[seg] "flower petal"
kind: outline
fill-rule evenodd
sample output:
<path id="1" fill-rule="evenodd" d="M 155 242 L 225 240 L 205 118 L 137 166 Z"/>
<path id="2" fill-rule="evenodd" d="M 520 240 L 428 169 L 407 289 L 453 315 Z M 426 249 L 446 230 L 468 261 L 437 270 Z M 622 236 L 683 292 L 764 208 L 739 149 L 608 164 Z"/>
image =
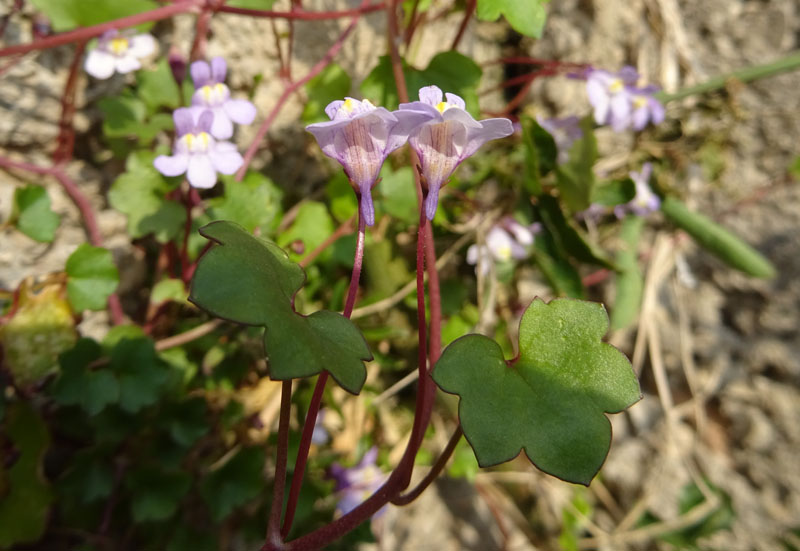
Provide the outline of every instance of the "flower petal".
<path id="1" fill-rule="evenodd" d="M 211 59 L 211 74 L 212 78 L 215 83 L 221 83 L 225 81 L 226 76 L 227 72 L 227 68 L 226 63 L 224 57 L 217 56 Z"/>
<path id="2" fill-rule="evenodd" d="M 206 61 L 194 61 L 190 67 L 190 72 L 195 89 L 198 89 L 205 85 L 211 78 L 211 71 L 209 65 Z"/>
<path id="3" fill-rule="evenodd" d="M 344 103 L 344 100 L 336 100 L 329 103 L 325 108 L 325 112 L 329 119 L 333 120 L 339 110 Z"/>
<path id="4" fill-rule="evenodd" d="M 392 126 L 386 143 L 385 154 L 388 154 L 403 146 L 408 140 L 410 134 L 419 126 L 431 120 L 430 114 L 425 112 L 409 110 L 398 110 L 392 113 L 398 121 Z"/>
<path id="5" fill-rule="evenodd" d="M 455 94 L 450 93 L 446 93 L 445 96 L 448 104 L 456 107 L 461 109 L 465 109 L 465 101 L 459 96 Z"/>
<path id="6" fill-rule="evenodd" d="M 207 189 L 213 187 L 217 180 L 217 176 L 209 156 L 200 154 L 190 156 L 188 163 L 187 179 L 192 187 Z"/>
<path id="7" fill-rule="evenodd" d="M 468 129 L 468 134 L 467 143 L 461 154 L 462 159 L 471 155 L 480 147 L 488 141 L 509 136 L 513 133 L 513 126 L 509 120 L 504 118 L 495 118 L 479 121 L 482 128 L 476 129 Z"/>
<path id="8" fill-rule="evenodd" d="M 113 75 L 115 67 L 115 59 L 113 55 L 107 52 L 97 49 L 93 49 L 88 53 L 84 66 L 86 72 L 98 79 L 107 79 Z"/>
<path id="9" fill-rule="evenodd" d="M 212 109 L 213 115 L 213 121 L 210 127 L 210 134 L 215 138 L 224 140 L 230 138 L 233 134 L 233 124 L 225 109 L 221 106 Z"/>
<path id="10" fill-rule="evenodd" d="M 126 74 L 141 68 L 141 64 L 137 58 L 130 55 L 126 55 L 124 56 L 115 58 L 115 65 L 116 71 L 122 74 Z"/>
<path id="11" fill-rule="evenodd" d="M 191 108 L 192 115 L 196 118 L 196 122 L 194 125 L 195 130 L 202 132 L 212 133 L 211 130 L 215 121 L 215 114 L 213 110 L 205 109 Z"/>
<path id="12" fill-rule="evenodd" d="M 194 127 L 194 118 L 192 109 L 188 108 L 178 108 L 173 113 L 173 119 L 177 136 L 181 136 L 191 132 Z"/>
<path id="13" fill-rule="evenodd" d="M 633 129 L 637 131 L 643 130 L 647 125 L 650 113 L 646 106 L 639 108 L 634 110 L 631 116 L 631 120 Z"/>
<path id="14" fill-rule="evenodd" d="M 250 125 L 256 117 L 256 108 L 252 103 L 246 100 L 236 100 L 230 99 L 223 104 L 224 111 L 230 119 L 238 124 Z"/>
<path id="15" fill-rule="evenodd" d="M 439 183 L 431 183 L 429 187 L 424 203 L 425 213 L 428 220 L 433 220 L 438 206 L 439 193 L 441 184 Z"/>
<path id="16" fill-rule="evenodd" d="M 419 156 L 423 177 L 430 188 L 438 188 L 447 180 L 464 157 L 461 154 L 467 141 L 467 131 L 463 124 L 453 120 L 440 123 L 426 123 L 417 128 L 409 138 L 409 143 Z"/>
<path id="17" fill-rule="evenodd" d="M 371 196 L 371 189 L 362 190 L 360 202 L 361 215 L 362 215 L 367 226 L 373 226 L 375 221 L 375 214 L 373 200 Z"/>
<path id="18" fill-rule="evenodd" d="M 214 168 L 218 172 L 229 175 L 234 173 L 243 165 L 243 158 L 232 143 L 228 142 L 218 142 L 209 152 L 209 157 Z"/>
<path id="19" fill-rule="evenodd" d="M 434 85 L 424 87 L 419 90 L 419 101 L 428 105 L 435 106 L 442 102 L 443 94 L 441 89 Z"/>
<path id="20" fill-rule="evenodd" d="M 177 154 L 172 156 L 160 155 L 154 161 L 154 166 L 159 172 L 165 176 L 172 177 L 177 176 L 186 172 L 188 167 L 189 160 L 189 156 L 185 154 Z"/>
<path id="21" fill-rule="evenodd" d="M 137 58 L 147 57 L 155 52 L 156 48 L 156 42 L 153 36 L 146 34 L 140 34 L 132 37 L 129 41 L 129 47 L 127 54 Z"/>

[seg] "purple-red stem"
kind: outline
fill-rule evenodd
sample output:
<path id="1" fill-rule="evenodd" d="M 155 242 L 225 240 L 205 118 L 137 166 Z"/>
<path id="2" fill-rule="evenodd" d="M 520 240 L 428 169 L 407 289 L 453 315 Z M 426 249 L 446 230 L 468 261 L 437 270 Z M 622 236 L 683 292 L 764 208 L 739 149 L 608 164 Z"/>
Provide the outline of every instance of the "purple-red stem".
<path id="1" fill-rule="evenodd" d="M 447 445 L 429 472 L 419 484 L 412 490 L 402 495 L 398 496 L 391 501 L 394 505 L 402 506 L 410 503 L 416 499 L 429 486 L 433 483 L 438 476 L 443 470 L 463 435 L 463 430 L 459 424 Z"/>
<path id="2" fill-rule="evenodd" d="M 276 462 L 272 502 L 268 522 L 267 543 L 280 550 L 283 542 L 280 533 L 280 524 L 284 493 L 287 462 L 292 388 L 292 380 L 282 381 L 282 386 Z"/>
<path id="3" fill-rule="evenodd" d="M 476 7 L 477 0 L 468 0 L 466 5 L 465 10 L 464 16 L 458 30 L 456 37 L 455 37 L 450 49 L 452 50 L 456 50 L 465 33 L 467 27 L 470 19 Z"/>
<path id="4" fill-rule="evenodd" d="M 141 13 L 92 26 L 61 33 L 25 44 L 15 45 L 0 49 L 0 57 L 24 53 L 31 51 L 48 49 L 81 40 L 86 40 L 100 35 L 109 30 L 126 28 L 148 22 L 166 19 L 178 14 L 194 11 L 204 4 L 204 0 L 185 0 Z"/>
<path id="5" fill-rule="evenodd" d="M 281 535 L 284 539 L 291 529 L 301 488 L 314 428 L 318 415 L 325 386 L 329 377 L 328 371 L 323 371 L 318 378 L 313 393 L 303 428 L 291 484 Z M 349 319 L 352 313 L 356 301 L 363 262 L 366 224 L 361 212 L 361 199 L 359 195 L 358 232 L 350 283 L 344 308 L 343 316 Z"/>
<path id="6" fill-rule="evenodd" d="M 73 123 L 75 108 L 75 91 L 77 84 L 78 72 L 85 48 L 86 40 L 77 43 L 74 55 L 65 84 L 61 102 L 61 114 L 59 120 L 59 133 L 57 137 L 57 144 L 52 156 L 54 166 L 61 166 L 71 159 L 74 151 L 75 134 Z"/>
<path id="7" fill-rule="evenodd" d="M 270 113 L 260 126 L 256 136 L 244 155 L 244 161 L 242 166 L 236 174 L 236 181 L 241 181 L 254 157 L 257 150 L 266 134 L 285 103 L 294 92 L 318 74 L 331 63 L 336 54 L 340 51 L 345 41 L 355 28 L 358 21 L 363 12 L 359 9 L 355 11 L 353 18 L 348 26 L 342 33 L 337 40 L 329 49 L 323 58 L 312 67 L 306 75 L 286 88 L 280 97 Z M 367 5 L 370 0 L 363 0 L 362 7 Z"/>
<path id="8" fill-rule="evenodd" d="M 335 11 L 322 11 L 316 12 L 301 10 L 292 10 L 288 12 L 284 12 L 223 6 L 216 11 L 224 13 L 236 14 L 250 16 L 260 18 L 278 18 L 292 20 L 302 20 L 306 21 L 325 20 L 342 18 L 352 16 L 358 16 L 368 13 L 381 10 L 385 8 L 385 4 L 382 2 L 373 4 L 367 4 L 355 9 Z"/>
<path id="9" fill-rule="evenodd" d="M 204 59 L 210 21 L 212 15 L 207 4 L 195 21 L 195 36 L 190 51 L 190 60 L 191 62 Z"/>

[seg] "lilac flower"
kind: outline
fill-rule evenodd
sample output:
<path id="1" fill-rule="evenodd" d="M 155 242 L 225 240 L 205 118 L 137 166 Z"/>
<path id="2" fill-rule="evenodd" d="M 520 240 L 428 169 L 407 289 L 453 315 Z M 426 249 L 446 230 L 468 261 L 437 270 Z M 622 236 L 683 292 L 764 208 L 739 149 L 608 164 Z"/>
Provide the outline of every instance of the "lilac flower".
<path id="1" fill-rule="evenodd" d="M 84 68 L 90 75 L 98 79 L 107 79 L 112 76 L 115 71 L 124 74 L 140 69 L 141 65 L 139 60 L 152 54 L 156 48 L 156 41 L 150 34 L 137 34 L 125 33 L 121 34 L 115 29 L 111 29 L 100 36 L 96 47 L 89 52 L 85 61 Z"/>
<path id="2" fill-rule="evenodd" d="M 537 117 L 538 124 L 549 133 L 550 133 L 554 140 L 558 151 L 557 160 L 558 164 L 565 164 L 569 159 L 569 152 L 574 142 L 582 138 L 583 132 L 580 126 L 580 120 L 576 115 L 563 118 L 559 118 L 545 119 L 541 117 Z"/>
<path id="3" fill-rule="evenodd" d="M 630 116 L 632 128 L 637 131 L 643 130 L 649 122 L 655 125 L 661 123 L 665 117 L 665 110 L 663 104 L 653 96 L 659 89 L 651 85 L 641 88 L 630 89 L 631 103 L 632 103 Z"/>
<path id="4" fill-rule="evenodd" d="M 623 205 L 619 205 L 614 208 L 614 213 L 619 218 L 623 218 L 627 211 L 639 216 L 645 216 L 660 209 L 661 200 L 653 191 L 648 184 L 652 174 L 652 167 L 651 163 L 645 163 L 642 167 L 641 172 L 630 172 L 630 177 L 634 181 L 636 188 L 636 195 L 632 200 Z"/>
<path id="5" fill-rule="evenodd" d="M 507 262 L 511 260 L 523 260 L 529 256 L 529 249 L 533 244 L 535 234 L 540 233 L 543 227 L 538 222 L 526 227 L 510 217 L 505 217 L 496 225 L 491 228 L 487 234 L 485 245 L 472 244 L 467 251 L 467 262 L 472 265 L 476 265 L 483 275 L 488 273 L 491 261 L 502 262 Z"/>
<path id="6" fill-rule="evenodd" d="M 211 135 L 219 139 L 229 139 L 233 134 L 233 122 L 240 124 L 252 124 L 256 114 L 256 108 L 251 102 L 244 100 L 235 100 L 230 98 L 230 90 L 224 83 L 227 71 L 226 61 L 221 57 L 213 57 L 210 64 L 204 61 L 197 61 L 191 64 L 190 70 L 194 85 L 196 90 L 192 98 L 192 105 L 204 108 L 214 112 L 214 121 L 211 130 Z"/>
<path id="7" fill-rule="evenodd" d="M 334 464 L 331 468 L 331 473 L 336 482 L 336 490 L 340 496 L 336 509 L 341 515 L 345 515 L 354 509 L 381 487 L 388 478 L 388 474 L 383 472 L 376 464 L 378 452 L 377 447 L 373 447 L 365 453 L 362 459 L 355 467 L 345 468 L 338 464 Z M 374 516 L 380 515 L 385 511 L 385 507 L 376 512 Z"/>
<path id="8" fill-rule="evenodd" d="M 575 217 L 580 220 L 583 220 L 588 222 L 595 223 L 607 213 L 608 209 L 604 204 L 592 203 L 588 208 L 582 211 L 575 213 Z"/>
<path id="9" fill-rule="evenodd" d="M 225 141 L 217 141 L 210 133 L 215 115 L 211 111 L 194 108 L 179 108 L 173 113 L 176 135 L 172 156 L 160 155 L 154 161 L 154 167 L 165 176 L 175 176 L 186 173 L 190 185 L 197 188 L 212 188 L 217 180 L 217 172 L 224 174 L 233 174 L 243 165 L 243 159 L 232 143 Z"/>
<path id="10" fill-rule="evenodd" d="M 437 208 L 439 191 L 460 163 L 472 154 L 487 141 L 508 136 L 514 131 L 510 119 L 498 118 L 476 121 L 465 109 L 465 101 L 455 94 L 447 93 L 443 102 L 443 92 L 437 86 L 428 86 L 419 90 L 419 101 L 400 105 L 400 112 L 417 112 L 423 114 L 427 120 L 411 132 L 408 142 L 419 156 L 424 183 L 427 187 L 425 202 L 425 212 L 428 219 L 432 220 Z"/>
<path id="11" fill-rule="evenodd" d="M 425 121 L 425 116 L 415 112 L 390 112 L 382 107 L 376 107 L 368 100 L 361 101 L 348 97 L 330 103 L 324 110 L 331 120 L 310 125 L 305 128 L 314 135 L 324 154 L 340 163 L 360 198 L 361 213 L 367 225 L 372 226 L 375 218 L 371 190 L 376 184 L 381 167 L 389 154 L 406 143 L 411 130 Z"/>
<path id="12" fill-rule="evenodd" d="M 641 130 L 650 122 L 657 124 L 664 120 L 664 106 L 653 96 L 658 88 L 652 85 L 640 88 L 636 86 L 639 76 L 634 67 L 626 66 L 616 73 L 612 73 L 604 70 L 591 68 L 585 74 L 589 100 L 594 109 L 594 116 L 596 124 L 609 124 L 614 130 L 618 132 L 630 127 L 636 130 Z"/>

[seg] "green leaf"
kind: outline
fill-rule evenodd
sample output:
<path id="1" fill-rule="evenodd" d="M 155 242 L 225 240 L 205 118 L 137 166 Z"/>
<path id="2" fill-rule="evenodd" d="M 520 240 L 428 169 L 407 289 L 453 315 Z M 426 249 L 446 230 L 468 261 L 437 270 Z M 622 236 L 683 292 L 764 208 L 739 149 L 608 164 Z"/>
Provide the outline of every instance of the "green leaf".
<path id="1" fill-rule="evenodd" d="M 554 197 L 545 195 L 538 198 L 538 211 L 542 221 L 548 233 L 553 236 L 556 244 L 563 253 L 581 262 L 599 265 L 612 270 L 616 267 L 608 254 L 593 243 L 589 239 L 573 222 L 565 217 L 558 201 Z"/>
<path id="2" fill-rule="evenodd" d="M 183 282 L 179 279 L 169 278 L 161 281 L 156 284 L 151 291 L 150 300 L 151 304 L 157 305 L 167 301 L 183 302 L 188 297 Z"/>
<path id="3" fill-rule="evenodd" d="M 9 406 L 0 432 L 9 440 L 7 449 L 17 450 L 16 460 L 7 467 L 4 461 L 0 463 L 0 481 L 4 486 L 0 495 L 0 548 L 10 548 L 20 544 L 37 542 L 45 532 L 52 495 L 48 482 L 43 477 L 43 461 L 50 439 L 46 424 L 29 403 L 18 402 Z"/>
<path id="4" fill-rule="evenodd" d="M 174 441 L 183 446 L 189 447 L 198 439 L 207 433 L 209 429 L 209 422 L 207 418 L 207 410 L 205 398 L 200 397 L 189 399 L 170 408 L 166 416 L 168 420 L 166 421 L 169 432 Z"/>
<path id="5" fill-rule="evenodd" d="M 211 217 L 216 220 L 229 220 L 238 223 L 251 232 L 258 228 L 263 232 L 271 232 L 276 225 L 282 211 L 281 202 L 283 195 L 283 191 L 264 175 L 256 172 L 248 172 L 241 182 L 237 182 L 233 176 L 220 176 L 224 186 L 224 196 L 207 200 Z"/>
<path id="6" fill-rule="evenodd" d="M 127 216 L 128 222 L 128 232 L 132 238 L 138 238 L 153 233 L 159 242 L 164 243 L 178 236 L 183 228 L 186 217 L 186 209 L 176 201 L 166 200 L 166 195 L 175 188 L 174 184 L 160 174 L 152 165 L 155 155 L 149 152 L 139 151 L 129 156 L 126 162 L 126 171 L 115 180 L 109 192 L 109 201 L 113 207 Z"/>
<path id="7" fill-rule="evenodd" d="M 60 217 L 51 210 L 51 201 L 44 187 L 34 185 L 15 189 L 14 198 L 14 218 L 17 229 L 29 237 L 40 242 L 52 242 L 56 231 L 60 223 Z"/>
<path id="8" fill-rule="evenodd" d="M 133 520 L 137 523 L 149 521 L 165 521 L 174 515 L 182 498 L 186 495 L 191 485 L 191 477 L 188 473 L 181 471 L 167 471 L 150 467 L 145 467 L 133 471 L 126 477 L 125 484 L 132 494 L 131 503 Z"/>
<path id="9" fill-rule="evenodd" d="M 776 274 L 776 270 L 769 260 L 739 238 L 701 214 L 690 211 L 682 202 L 672 197 L 667 197 L 662 201 L 661 209 L 665 216 L 674 224 L 688 233 L 697 243 L 732 267 L 754 277 L 763 278 L 773 278 Z"/>
<path id="10" fill-rule="evenodd" d="M 629 178 L 625 178 L 627 179 L 610 181 L 597 186 L 593 188 L 591 199 L 591 204 L 598 204 L 611 207 L 627 203 L 635 197 L 636 192 L 635 183 Z"/>
<path id="11" fill-rule="evenodd" d="M 291 262 L 287 254 L 275 244 L 252 236 L 241 227 L 229 222 L 214 222 L 202 228 L 200 233 L 216 243 L 200 260 L 192 282 L 190 301 L 207 310 L 214 315 L 240 323 L 266 327 L 264 339 L 271 379 L 285 380 L 317 374 L 326 369 L 342 387 L 354 394 L 359 392 L 365 380 L 366 372 L 363 362 L 372 358 L 363 336 L 354 324 L 339 314 L 328 311 L 319 311 L 305 317 L 294 312 L 294 296 L 305 281 L 305 274 L 300 266 Z"/>
<path id="12" fill-rule="evenodd" d="M 483 71 L 472 59 L 454 51 L 446 51 L 438 54 L 432 59 L 426 69 L 419 70 L 409 66 L 403 60 L 403 70 L 405 75 L 407 90 L 410 101 L 418 100 L 418 90 L 424 86 L 435 85 L 441 88 L 443 92 L 455 93 L 465 100 L 467 110 L 474 116 L 479 116 L 477 87 Z M 360 88 L 363 95 L 388 109 L 395 109 L 399 104 L 390 56 L 380 56 L 378 63 L 362 83 Z"/>
<path id="13" fill-rule="evenodd" d="M 68 258 L 66 264 L 68 298 L 75 311 L 80 312 L 87 310 L 103 310 L 106 306 L 108 298 L 116 289 L 119 281 L 119 274 L 110 252 L 103 248 L 83 243 Z"/>
<path id="14" fill-rule="evenodd" d="M 496 21 L 503 14 L 512 28 L 523 35 L 540 38 L 547 16 L 546 6 L 549 0 L 478 0 L 476 14 L 479 19 L 487 21 Z"/>
<path id="15" fill-rule="evenodd" d="M 50 21 L 55 31 L 60 32 L 72 29 L 81 26 L 90 26 L 154 9 L 158 7 L 157 3 L 151 0 L 31 0 L 34 7 L 46 15 Z"/>
<path id="16" fill-rule="evenodd" d="M 307 124 L 329 120 L 324 110 L 331 101 L 342 99 L 350 93 L 351 85 L 351 80 L 348 74 L 338 64 L 334 63 L 325 68 L 321 73 L 309 81 L 305 86 L 308 99 L 303 111 L 302 118 L 303 122 Z"/>
<path id="17" fill-rule="evenodd" d="M 112 463 L 107 455 L 94 450 L 85 450 L 76 454 L 70 461 L 70 467 L 58 484 L 59 494 L 64 498 L 68 496 L 73 498 L 78 497 L 81 504 L 87 504 L 105 499 L 111 494 L 114 484 L 114 473 L 111 467 Z"/>
<path id="18" fill-rule="evenodd" d="M 525 181 L 525 189 L 533 195 L 540 195 L 542 191 L 541 179 L 552 171 L 555 166 L 558 153 L 554 139 L 546 130 L 541 127 L 535 119 L 524 115 L 520 120 L 523 130 L 523 141 L 525 149 L 526 168 Z"/>
<path id="19" fill-rule="evenodd" d="M 123 339 L 112 349 L 110 364 L 119 381 L 119 404 L 122 409 L 130 413 L 135 413 L 144 407 L 154 404 L 158 399 L 169 376 L 168 366 L 157 356 L 153 341 L 148 338 L 136 338 L 134 339 Z"/>
<path id="20" fill-rule="evenodd" d="M 158 113 L 148 118 L 148 105 L 139 98 L 123 95 L 123 96 L 102 98 L 98 102 L 98 106 L 103 113 L 103 134 L 111 140 L 118 138 L 138 138 L 139 145 L 145 146 L 150 144 L 159 133 L 173 127 L 173 121 L 171 116 L 165 113 Z M 155 97 L 150 97 L 150 101 L 156 101 Z M 156 92 L 149 92 L 154 96 Z"/>
<path id="21" fill-rule="evenodd" d="M 211 509 L 212 518 L 217 522 L 221 521 L 238 507 L 245 504 L 259 495 L 264 487 L 263 471 L 265 458 L 265 453 L 263 447 L 249 447 L 241 450 L 220 468 L 207 476 L 200 485 L 200 493 Z"/>
<path id="22" fill-rule="evenodd" d="M 522 449 L 539 469 L 566 481 L 588 485 L 603 463 L 611 442 L 611 425 L 604 414 L 622 411 L 640 399 L 639 385 L 628 361 L 617 349 L 601 341 L 608 328 L 608 318 L 601 304 L 557 298 L 548 304 L 536 298 L 521 319 L 518 358 L 506 362 L 499 344 L 484 336 L 470 335 L 459 339 L 447 347 L 434 369 L 433 378 L 444 391 L 459 395 L 459 415 L 462 427 L 482 468 L 514 459 Z"/>
<path id="23" fill-rule="evenodd" d="M 419 217 L 413 171 L 410 166 L 404 166 L 394 172 L 385 165 L 381 171 L 381 182 L 376 188 L 376 204 L 379 209 L 408 224 L 416 224 Z"/>
<path id="24" fill-rule="evenodd" d="M 556 295 L 580 299 L 585 297 L 582 280 L 577 270 L 559 247 L 550 232 L 544 232 L 536 236 L 534 243 L 533 259 L 547 280 Z"/>
<path id="25" fill-rule="evenodd" d="M 137 94 L 145 103 L 151 113 L 163 108 L 175 109 L 181 105 L 180 91 L 169 66 L 166 57 L 163 57 L 154 70 L 141 70 L 136 72 L 137 86 Z"/>
<path id="26" fill-rule="evenodd" d="M 91 339 L 80 339 L 74 348 L 61 355 L 59 359 L 61 366 L 61 373 L 52 385 L 50 392 L 56 402 L 62 405 L 75 405 L 79 406 L 90 415 L 98 415 L 107 405 L 118 402 L 119 397 L 119 384 L 113 374 L 105 366 L 90 370 L 89 365 L 102 358 L 102 349 L 100 345 Z"/>
<path id="27" fill-rule="evenodd" d="M 597 159 L 597 145 L 593 128 L 593 121 L 589 116 L 581 121 L 583 136 L 574 143 L 570 150 L 568 163 L 556 166 L 556 185 L 564 202 L 573 213 L 582 211 L 590 206 L 595 180 L 593 167 Z"/>
<path id="28" fill-rule="evenodd" d="M 326 194 L 328 198 L 331 212 L 338 222 L 343 222 L 349 219 L 358 212 L 358 202 L 353 189 L 347 177 L 343 171 L 336 171 L 326 186 Z"/>
<path id="29" fill-rule="evenodd" d="M 616 294 L 611 315 L 611 328 L 617 330 L 628 326 L 635 320 L 640 308 L 643 291 L 643 280 L 638 261 L 638 246 L 641 230 L 644 225 L 644 218 L 639 216 L 627 216 L 622 223 L 620 238 L 622 247 L 617 255 L 616 263 L 620 271 L 617 276 L 615 288 Z"/>
<path id="30" fill-rule="evenodd" d="M 298 254 L 292 252 L 289 257 L 296 261 L 305 254 L 310 252 L 323 243 L 334 232 L 334 223 L 324 204 L 319 202 L 310 201 L 302 204 L 297 212 L 296 218 L 288 230 L 281 234 L 277 240 L 279 245 L 286 247 L 293 243 L 297 242 L 302 244 L 303 254 Z M 330 252 L 326 251 L 319 257 L 324 259 L 329 257 Z"/>

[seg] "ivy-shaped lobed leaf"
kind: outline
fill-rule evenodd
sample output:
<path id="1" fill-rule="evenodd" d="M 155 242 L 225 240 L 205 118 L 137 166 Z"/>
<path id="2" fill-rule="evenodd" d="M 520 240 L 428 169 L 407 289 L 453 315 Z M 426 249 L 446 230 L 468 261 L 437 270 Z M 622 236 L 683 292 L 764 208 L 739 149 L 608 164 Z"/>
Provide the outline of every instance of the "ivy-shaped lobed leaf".
<path id="1" fill-rule="evenodd" d="M 469 335 L 453 342 L 445 351 L 435 367 L 433 378 L 444 391 L 459 395 L 459 415 L 462 428 L 482 468 L 514 459 L 522 450 L 540 470 L 569 482 L 588 485 L 605 460 L 611 442 L 611 425 L 604 413 L 615 413 L 623 410 L 640 399 L 638 382 L 626 357 L 614 347 L 601 341 L 608 328 L 608 317 L 602 304 L 566 299 L 556 299 L 547 304 L 537 298 L 527 309 L 520 323 L 519 354 L 515 360 L 506 361 L 499 345 L 485 336 Z"/>
<path id="2" fill-rule="evenodd" d="M 550 0 L 478 0 L 476 14 L 479 19 L 489 21 L 496 21 L 501 14 L 505 16 L 512 28 L 518 32 L 527 36 L 540 38 L 547 16 L 546 5 Z"/>
<path id="3" fill-rule="evenodd" d="M 82 312 L 86 310 L 100 310 L 104 309 L 109 296 L 115 291 L 119 281 L 119 274 L 110 252 L 102 247 L 97 247 L 84 243 L 79 246 L 69 257 L 66 262 L 67 284 L 67 293 L 69 301 L 76 312 Z"/>
<path id="4" fill-rule="evenodd" d="M 29 185 L 15 190 L 14 197 L 14 213 L 13 218 L 18 229 L 27 236 L 39 242 L 52 242 L 60 222 L 60 216 L 51 210 L 51 200 L 44 187 L 34 185 Z"/>
<path id="5" fill-rule="evenodd" d="M 218 221 L 201 228 L 201 234 L 216 243 L 201 259 L 193 278 L 189 300 L 216 316 L 240 323 L 265 327 L 264 341 L 271 379 L 286 380 L 318 374 L 326 369 L 346 391 L 357 394 L 365 381 L 366 371 L 362 361 L 372 360 L 372 356 L 362 334 L 352 322 L 338 313 L 322 310 L 305 317 L 294 311 L 294 297 L 305 281 L 305 275 L 301 267 L 291 261 L 285 251 L 273 243 L 255 237 L 233 222 Z"/>

